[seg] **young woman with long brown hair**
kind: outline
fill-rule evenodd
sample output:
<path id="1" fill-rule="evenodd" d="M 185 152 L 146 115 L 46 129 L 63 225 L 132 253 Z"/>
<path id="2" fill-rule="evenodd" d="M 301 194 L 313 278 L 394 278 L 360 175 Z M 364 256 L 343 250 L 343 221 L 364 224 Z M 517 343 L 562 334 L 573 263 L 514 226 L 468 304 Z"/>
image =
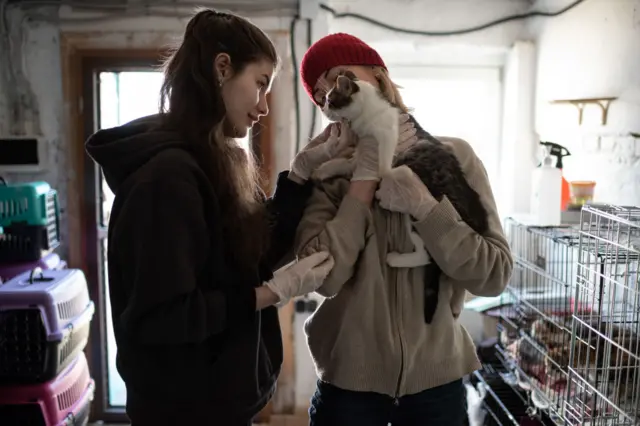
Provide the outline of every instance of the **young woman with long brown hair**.
<path id="1" fill-rule="evenodd" d="M 293 172 L 280 173 L 274 197 L 266 200 L 258 184 L 251 157 L 236 143 L 268 110 L 266 99 L 278 64 L 275 48 L 266 35 L 248 21 L 231 14 L 202 10 L 189 21 L 181 44 L 165 62 L 161 112 L 116 128 L 99 131 L 87 141 L 87 151 L 101 167 L 115 197 L 109 228 L 108 267 L 113 324 L 118 349 L 116 366 L 128 389 L 126 411 L 134 426 L 155 425 L 247 425 L 271 397 L 282 362 L 282 345 L 276 305 L 286 303 L 290 298 L 316 290 L 330 270 L 334 260 L 324 251 L 272 272 L 291 247 L 295 231 L 311 189 L 305 181 L 316 166 L 338 154 L 350 141 L 329 127 L 292 161 Z"/>

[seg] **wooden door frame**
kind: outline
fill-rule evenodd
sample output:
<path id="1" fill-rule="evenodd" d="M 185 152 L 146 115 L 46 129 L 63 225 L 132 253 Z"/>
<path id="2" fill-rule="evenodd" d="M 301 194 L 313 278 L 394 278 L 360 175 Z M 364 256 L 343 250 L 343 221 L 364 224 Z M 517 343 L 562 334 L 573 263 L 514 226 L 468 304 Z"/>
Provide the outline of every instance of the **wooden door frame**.
<path id="1" fill-rule="evenodd" d="M 98 99 L 94 94 L 96 69 L 139 69 L 157 65 L 166 52 L 154 47 L 139 49 L 94 48 L 83 36 L 75 34 L 61 36 L 61 47 L 64 101 L 66 116 L 66 135 L 69 141 L 69 165 L 73 172 L 68 181 L 67 217 L 69 229 L 69 266 L 83 270 L 87 276 L 91 298 L 98 307 L 91 327 L 90 342 L 85 350 L 90 364 L 92 375 L 96 381 L 96 390 L 92 408 L 91 421 L 117 422 L 128 422 L 123 408 L 113 408 L 108 406 L 105 312 L 103 296 L 104 290 L 101 281 L 101 265 L 98 259 L 98 234 L 97 221 L 100 206 L 95 204 L 98 188 L 98 168 L 85 152 L 84 141 L 92 133 L 97 122 L 96 109 Z M 263 178 L 265 192 L 270 193 L 273 183 L 270 178 L 273 166 L 272 149 L 273 128 L 268 115 L 260 124 L 261 131 L 253 134 L 251 145 L 257 155 Z M 260 417 L 269 419 L 270 408 Z"/>
<path id="2" fill-rule="evenodd" d="M 107 422 L 127 422 L 123 409 L 113 409 L 108 406 L 105 314 L 104 310 L 103 291 L 99 278 L 101 266 L 98 257 L 97 213 L 99 208 L 94 201 L 97 189 L 97 169 L 85 152 L 84 143 L 95 122 L 95 100 L 93 95 L 94 83 L 93 77 L 87 79 L 87 68 L 105 60 L 137 62 L 141 67 L 157 60 L 161 51 L 153 48 L 132 50 L 96 48 L 88 36 L 61 33 L 61 55 L 64 103 L 66 115 L 66 136 L 69 142 L 69 167 L 73 172 L 68 181 L 67 194 L 67 217 L 69 229 L 69 266 L 83 270 L 87 277 L 91 297 L 97 307 L 91 327 L 90 341 L 85 351 L 90 365 L 92 376 L 97 383 L 91 413 L 91 421 L 101 420 Z"/>

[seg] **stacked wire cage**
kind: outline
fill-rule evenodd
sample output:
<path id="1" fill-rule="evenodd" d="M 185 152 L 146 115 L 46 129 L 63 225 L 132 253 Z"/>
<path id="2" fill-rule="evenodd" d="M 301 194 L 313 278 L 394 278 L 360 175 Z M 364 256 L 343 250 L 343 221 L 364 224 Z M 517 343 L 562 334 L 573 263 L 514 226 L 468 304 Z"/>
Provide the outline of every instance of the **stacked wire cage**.
<path id="1" fill-rule="evenodd" d="M 497 355 L 511 375 L 504 380 L 526 393 L 529 407 L 528 415 L 538 420 L 539 424 L 563 425 L 566 390 L 569 379 L 569 367 L 573 313 L 580 314 L 586 307 L 575 300 L 577 270 L 579 250 L 579 233 L 577 227 L 567 226 L 548 227 L 527 225 L 509 217 L 505 223 L 505 231 L 514 257 L 514 271 L 508 287 L 503 294 L 499 328 L 500 334 Z"/>
<path id="2" fill-rule="evenodd" d="M 590 308 L 588 312 L 573 316 L 568 392 L 565 402 L 564 416 L 567 425 L 612 426 L 640 425 L 640 324 L 640 294 L 638 290 L 638 267 L 640 256 L 640 207 L 628 207 L 604 206 L 606 207 L 583 207 L 579 233 L 579 252 L 576 295 L 574 306 L 584 305 Z"/>

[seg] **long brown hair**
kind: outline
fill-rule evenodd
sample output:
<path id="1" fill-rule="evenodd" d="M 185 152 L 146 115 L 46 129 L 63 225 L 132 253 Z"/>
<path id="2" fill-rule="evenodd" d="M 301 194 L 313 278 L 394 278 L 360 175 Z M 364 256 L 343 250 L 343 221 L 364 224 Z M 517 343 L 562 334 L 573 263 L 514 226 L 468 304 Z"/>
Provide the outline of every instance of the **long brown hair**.
<path id="1" fill-rule="evenodd" d="M 266 216 L 262 206 L 262 194 L 252 155 L 245 152 L 234 139 L 224 136 L 226 111 L 219 82 L 214 67 L 214 60 L 221 52 L 230 56 L 234 76 L 239 75 L 249 64 L 265 60 L 272 62 L 276 68 L 279 61 L 274 45 L 265 33 L 247 20 L 233 14 L 204 9 L 196 13 L 188 23 L 181 44 L 176 47 L 164 63 L 164 80 L 161 90 L 160 111 L 163 117 L 163 125 L 179 131 L 197 152 L 202 153 L 199 158 L 216 193 L 222 212 L 222 223 L 231 254 L 238 263 L 244 265 L 254 265 L 266 243 Z"/>

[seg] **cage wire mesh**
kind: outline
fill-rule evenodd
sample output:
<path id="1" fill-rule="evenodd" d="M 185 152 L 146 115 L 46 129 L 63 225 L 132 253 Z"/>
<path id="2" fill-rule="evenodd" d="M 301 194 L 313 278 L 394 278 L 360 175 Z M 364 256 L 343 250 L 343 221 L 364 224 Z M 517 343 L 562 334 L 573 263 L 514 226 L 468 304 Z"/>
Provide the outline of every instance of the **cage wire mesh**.
<path id="1" fill-rule="evenodd" d="M 545 424 L 562 424 L 565 392 L 568 381 L 572 325 L 571 321 L 574 309 L 583 309 L 583 305 L 574 303 L 578 260 L 579 234 L 577 227 L 565 226 L 553 227 L 529 226 L 509 217 L 505 222 L 505 231 L 514 257 L 514 273 L 504 294 L 500 317 L 500 343 L 497 347 L 497 355 L 512 372 L 512 380 L 520 388 L 528 391 L 530 409 L 529 414 Z"/>
<path id="2" fill-rule="evenodd" d="M 640 207 L 603 206 L 583 208 L 579 233 L 579 255 L 574 306 L 587 306 L 587 311 L 573 314 L 569 378 L 564 417 L 568 425 L 611 426 L 639 425 L 640 353 L 639 331 L 640 299 L 638 288 L 638 264 L 640 257 Z"/>
<path id="3" fill-rule="evenodd" d="M 640 425 L 640 323 L 640 301 L 638 269 L 640 258 L 640 207 L 588 206 L 583 208 L 580 225 L 552 227 L 529 226 L 511 218 L 505 220 L 505 231 L 514 257 L 514 271 L 499 308 L 500 338 L 496 354 L 508 373 L 503 375 L 504 380 L 516 388 L 524 390 L 530 408 L 527 414 L 538 419 L 540 423 L 560 425 L 615 426 Z"/>

